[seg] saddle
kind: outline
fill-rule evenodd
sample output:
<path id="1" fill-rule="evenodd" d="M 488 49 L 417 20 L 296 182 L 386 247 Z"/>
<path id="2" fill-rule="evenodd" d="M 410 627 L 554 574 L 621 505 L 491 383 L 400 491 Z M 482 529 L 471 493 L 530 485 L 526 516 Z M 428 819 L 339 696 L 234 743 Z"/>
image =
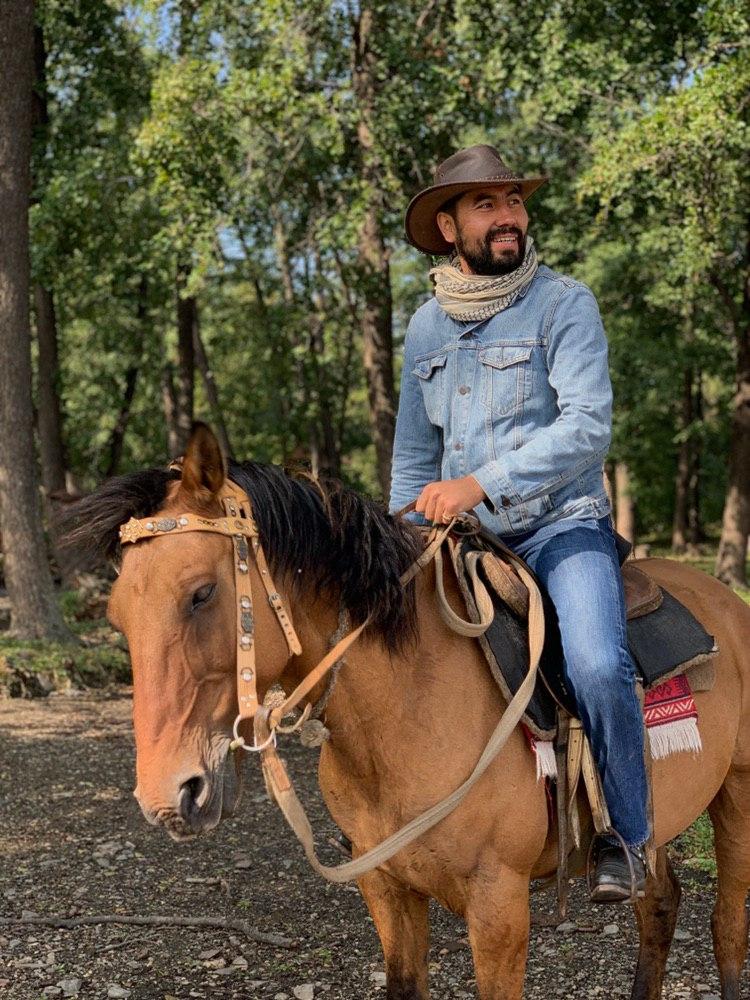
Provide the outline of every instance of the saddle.
<path id="1" fill-rule="evenodd" d="M 488 550 L 481 562 L 487 582 L 495 595 L 507 604 L 518 617 L 525 618 L 528 613 L 528 592 L 512 565 L 504 561 L 501 556 Z M 625 595 L 627 618 L 631 620 L 646 615 L 660 607 L 663 601 L 663 592 L 656 582 L 632 562 L 625 562 L 621 566 Z"/>
<path id="2" fill-rule="evenodd" d="M 541 742 L 553 740 L 557 775 L 556 811 L 559 861 L 556 878 L 560 918 L 566 915 L 571 852 L 576 850 L 590 877 L 593 831 L 583 835 L 579 805 L 579 788 L 582 784 L 596 833 L 613 832 L 598 770 L 580 722 L 575 698 L 566 686 L 562 671 L 562 650 L 555 607 L 540 586 L 545 615 L 545 639 L 535 691 L 522 719 L 528 731 Z M 528 670 L 528 590 L 505 554 L 507 548 L 495 536 L 470 524 L 461 524 L 450 545 L 454 570 L 472 622 L 482 621 L 476 634 L 494 677 L 506 699 L 513 698 Z M 690 669 L 694 690 L 711 688 L 713 681 L 713 657 L 718 651 L 714 640 L 691 612 L 633 561 L 627 561 L 632 546 L 618 534 L 616 538 L 624 588 L 629 646 L 645 689 Z M 443 580 L 439 581 L 441 615 L 456 617 L 445 602 Z M 646 850 L 649 870 L 655 872 L 655 851 L 650 841 Z M 650 825 L 653 831 L 653 802 L 649 799 Z M 646 753 L 648 767 L 650 780 L 650 753 Z M 579 854 L 588 845 L 588 856 Z M 475 587 L 477 576 L 484 586 Z"/>
<path id="3" fill-rule="evenodd" d="M 528 591 L 505 554 L 506 546 L 490 532 L 475 529 L 470 533 L 461 533 L 453 537 L 451 551 L 454 571 L 472 621 L 493 619 L 478 637 L 494 678 L 506 698 L 512 698 L 528 672 Z M 626 604 L 628 641 L 644 690 L 708 661 L 716 652 L 715 640 L 685 606 L 660 586 L 637 561 L 627 559 L 632 546 L 618 535 L 618 543 Z M 545 643 L 540 665 L 540 680 L 523 718 L 524 724 L 536 739 L 549 741 L 556 736 L 558 707 L 575 717 L 579 714 L 574 695 L 568 688 L 562 672 L 562 650 L 556 612 L 545 591 L 541 588 L 545 614 Z M 477 607 L 472 577 L 478 575 L 492 599 L 492 616 L 481 615 Z"/>

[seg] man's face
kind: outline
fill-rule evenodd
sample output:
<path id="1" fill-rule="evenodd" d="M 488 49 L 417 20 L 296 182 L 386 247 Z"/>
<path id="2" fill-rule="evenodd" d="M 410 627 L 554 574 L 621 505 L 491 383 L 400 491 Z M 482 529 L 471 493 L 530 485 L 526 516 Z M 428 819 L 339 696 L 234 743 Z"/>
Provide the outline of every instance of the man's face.
<path id="1" fill-rule="evenodd" d="M 528 217 L 518 185 L 491 185 L 486 188 L 468 192 L 457 201 L 452 212 L 439 212 L 437 218 L 438 225 L 445 239 L 455 244 L 463 269 L 470 273 L 481 275 L 502 275 L 512 272 L 522 263 L 525 254 Z"/>

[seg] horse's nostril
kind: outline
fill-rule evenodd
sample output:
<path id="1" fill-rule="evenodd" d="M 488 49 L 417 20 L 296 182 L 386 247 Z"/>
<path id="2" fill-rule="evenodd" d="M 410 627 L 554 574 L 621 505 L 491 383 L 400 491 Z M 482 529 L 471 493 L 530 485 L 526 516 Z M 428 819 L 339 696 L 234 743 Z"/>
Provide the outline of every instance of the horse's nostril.
<path id="1" fill-rule="evenodd" d="M 183 783 L 180 792 L 180 808 L 183 818 L 188 819 L 190 815 L 200 809 L 205 799 L 205 792 L 207 785 L 205 778 L 200 775 L 196 775 Z"/>

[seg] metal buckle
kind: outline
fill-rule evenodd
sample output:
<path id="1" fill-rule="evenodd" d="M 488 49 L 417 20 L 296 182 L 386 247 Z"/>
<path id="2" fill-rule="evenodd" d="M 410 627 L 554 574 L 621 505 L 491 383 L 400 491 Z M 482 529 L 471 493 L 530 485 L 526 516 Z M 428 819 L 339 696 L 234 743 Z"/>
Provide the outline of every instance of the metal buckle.
<path id="1" fill-rule="evenodd" d="M 272 730 L 267 740 L 259 746 L 255 743 L 255 738 L 253 735 L 253 745 L 248 745 L 243 737 L 239 734 L 238 729 L 239 724 L 243 719 L 242 715 L 238 715 L 235 720 L 233 727 L 233 732 L 234 738 L 229 746 L 229 750 L 241 749 L 251 753 L 260 753 L 272 744 L 275 748 L 277 743 L 276 736 L 276 731 Z"/>

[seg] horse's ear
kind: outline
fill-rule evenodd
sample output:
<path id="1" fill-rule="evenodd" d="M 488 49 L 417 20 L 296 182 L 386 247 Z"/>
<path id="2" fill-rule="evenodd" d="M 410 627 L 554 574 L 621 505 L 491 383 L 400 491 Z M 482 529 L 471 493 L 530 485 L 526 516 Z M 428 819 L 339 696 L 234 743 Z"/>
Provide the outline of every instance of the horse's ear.
<path id="1" fill-rule="evenodd" d="M 199 422 L 194 422 L 182 465 L 182 478 L 179 492 L 189 500 L 207 502 L 220 492 L 226 479 L 225 464 L 217 438 L 206 424 Z"/>

